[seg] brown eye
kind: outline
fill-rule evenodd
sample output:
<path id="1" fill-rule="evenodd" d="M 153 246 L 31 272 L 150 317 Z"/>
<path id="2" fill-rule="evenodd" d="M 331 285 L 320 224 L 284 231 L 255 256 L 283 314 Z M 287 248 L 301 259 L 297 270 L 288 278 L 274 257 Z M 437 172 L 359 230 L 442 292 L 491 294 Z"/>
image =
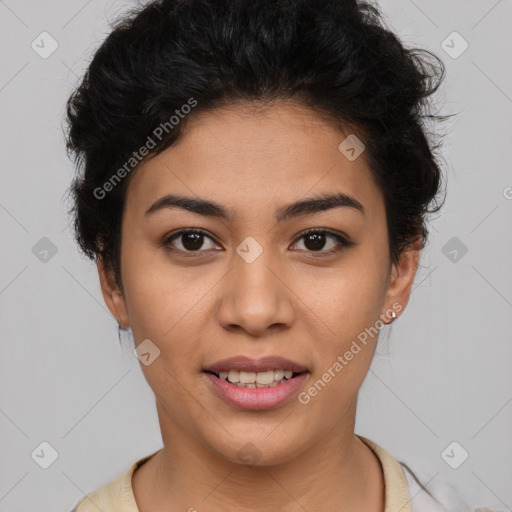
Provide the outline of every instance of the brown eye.
<path id="1" fill-rule="evenodd" d="M 297 249 L 304 250 L 308 252 L 318 252 L 321 256 L 335 253 L 344 248 L 354 245 L 355 244 L 339 234 L 324 230 L 317 229 L 315 230 L 310 230 L 304 233 L 298 238 L 301 242 L 295 244 Z M 301 243 L 304 248 L 300 247 Z"/>
<path id="2" fill-rule="evenodd" d="M 200 230 L 183 230 L 174 234 L 163 242 L 163 245 L 168 246 L 178 251 L 187 252 L 203 252 L 207 249 L 215 249 L 218 245 L 206 233 Z"/>

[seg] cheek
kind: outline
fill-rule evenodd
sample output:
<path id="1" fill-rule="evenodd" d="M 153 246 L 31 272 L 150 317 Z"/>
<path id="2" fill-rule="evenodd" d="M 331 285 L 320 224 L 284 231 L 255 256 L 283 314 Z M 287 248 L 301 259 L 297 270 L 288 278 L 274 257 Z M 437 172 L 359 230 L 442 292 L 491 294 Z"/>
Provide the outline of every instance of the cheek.
<path id="1" fill-rule="evenodd" d="M 184 373 L 184 369 L 188 366 L 187 370 L 196 371 L 193 367 L 197 363 L 200 348 L 202 327 L 206 313 L 203 309 L 205 303 L 201 302 L 199 297 L 170 293 L 160 294 L 158 289 L 153 289 L 152 293 L 145 295 L 134 290 L 135 295 L 131 303 L 132 330 L 134 339 L 137 344 L 148 338 L 160 349 L 159 362 L 176 375 Z"/>
<path id="2" fill-rule="evenodd" d="M 367 374 L 374 355 L 379 333 L 379 306 L 381 302 L 378 288 L 368 272 L 361 273 L 353 272 L 344 277 L 330 280 L 330 285 L 326 282 L 322 293 L 310 293 L 309 299 L 316 316 L 320 318 L 320 322 L 310 319 L 311 352 L 314 359 L 314 371 L 311 375 L 303 392 L 298 401 L 310 410 L 311 415 L 324 418 L 326 426 L 338 421 L 349 411 Z"/>
<path id="3" fill-rule="evenodd" d="M 184 392 L 181 382 L 187 382 L 188 392 L 194 392 L 191 387 L 198 384 L 198 380 L 189 376 L 201 372 L 201 353 L 204 349 L 205 332 L 209 332 L 205 326 L 211 319 L 212 315 L 209 292 L 219 279 L 205 274 L 191 282 L 182 270 L 165 265 L 152 265 L 150 271 L 143 271 L 147 267 L 142 258 L 126 259 L 127 277 L 125 284 L 128 310 L 134 339 L 136 346 L 148 338 L 159 350 L 158 357 L 148 367 L 141 363 L 141 368 L 150 386 L 155 394 L 164 403 L 172 396 L 174 401 L 181 404 L 190 394 Z"/>
<path id="4" fill-rule="evenodd" d="M 372 251 L 366 251 L 366 256 L 362 252 L 346 259 L 345 265 L 341 266 L 319 279 L 303 280 L 300 293 L 306 306 L 299 314 L 308 326 L 310 337 L 314 342 L 311 347 L 315 363 L 315 370 L 306 387 L 302 404 L 309 404 L 318 414 L 328 417 L 342 415 L 357 393 L 368 372 L 375 350 L 381 325 L 379 321 L 384 296 L 383 291 L 383 265 L 370 256 Z"/>
<path id="5" fill-rule="evenodd" d="M 305 315 L 308 306 L 317 317 L 319 322 L 324 324 L 325 337 L 320 337 L 327 341 L 336 343 L 345 342 L 378 320 L 384 298 L 384 278 L 382 266 L 368 258 L 355 254 L 349 258 L 339 267 L 323 273 L 300 279 L 296 281 L 298 287 L 294 289 L 305 305 L 303 312 Z"/>
<path id="6" fill-rule="evenodd" d="M 193 270 L 185 270 L 171 264 L 164 248 L 145 247 L 142 243 L 131 242 L 127 238 L 122 261 L 123 281 L 126 294 L 126 303 L 135 339 L 138 340 L 137 336 L 162 341 L 171 337 L 200 312 L 202 307 L 201 301 L 207 290 L 213 286 L 214 278 L 197 269 Z"/>

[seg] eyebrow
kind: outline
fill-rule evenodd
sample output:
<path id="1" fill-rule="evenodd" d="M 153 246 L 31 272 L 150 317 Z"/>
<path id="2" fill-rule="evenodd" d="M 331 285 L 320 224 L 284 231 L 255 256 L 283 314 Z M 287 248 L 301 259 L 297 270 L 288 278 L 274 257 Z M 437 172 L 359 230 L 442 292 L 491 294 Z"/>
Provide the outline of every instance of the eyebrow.
<path id="1" fill-rule="evenodd" d="M 337 193 L 335 194 L 326 194 L 298 201 L 285 206 L 278 209 L 275 214 L 275 218 L 276 222 L 282 222 L 309 213 L 315 213 L 339 207 L 347 207 L 359 212 L 365 216 L 365 210 L 362 204 L 354 198 L 344 193 Z M 234 213 L 229 209 L 215 202 L 209 200 L 193 198 L 175 194 L 167 194 L 153 203 L 145 213 L 146 217 L 158 211 L 170 208 L 181 208 L 205 216 L 230 220 L 234 218 Z"/>

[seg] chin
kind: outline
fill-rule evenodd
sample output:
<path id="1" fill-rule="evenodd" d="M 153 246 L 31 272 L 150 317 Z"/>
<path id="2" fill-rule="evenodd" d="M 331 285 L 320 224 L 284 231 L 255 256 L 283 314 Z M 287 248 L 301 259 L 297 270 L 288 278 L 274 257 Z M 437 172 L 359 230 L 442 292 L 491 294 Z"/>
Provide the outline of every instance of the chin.
<path id="1" fill-rule="evenodd" d="M 299 432 L 294 433 L 290 432 L 282 433 L 278 435 L 274 434 L 269 435 L 266 431 L 255 434 L 248 434 L 241 437 L 230 437 L 228 433 L 222 440 L 217 440 L 220 442 L 209 443 L 211 448 L 229 462 L 249 467 L 262 466 L 275 466 L 293 461 L 302 451 L 302 445 L 304 439 Z M 268 432 L 272 432 L 271 428 Z"/>

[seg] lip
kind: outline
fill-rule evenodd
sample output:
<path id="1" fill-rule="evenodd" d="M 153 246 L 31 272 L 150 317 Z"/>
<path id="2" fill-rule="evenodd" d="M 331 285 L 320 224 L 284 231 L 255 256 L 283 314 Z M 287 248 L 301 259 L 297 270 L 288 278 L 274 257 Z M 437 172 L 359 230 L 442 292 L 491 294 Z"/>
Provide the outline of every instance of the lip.
<path id="1" fill-rule="evenodd" d="M 239 387 L 220 378 L 213 373 L 209 373 L 205 370 L 204 374 L 216 393 L 227 403 L 232 406 L 240 409 L 249 410 L 268 410 L 277 408 L 288 402 L 299 390 L 303 385 L 308 376 L 308 372 L 301 373 L 290 379 L 282 383 L 272 387 L 266 388 L 247 388 Z"/>
<path id="2" fill-rule="evenodd" d="M 254 359 L 244 356 L 238 356 L 220 360 L 204 368 L 204 371 L 212 372 L 217 374 L 222 371 L 227 371 L 231 370 L 253 372 L 262 372 L 270 370 L 279 369 L 291 371 L 295 373 L 300 373 L 308 371 L 308 368 L 296 362 L 277 356 L 269 356 L 258 359 Z"/>

